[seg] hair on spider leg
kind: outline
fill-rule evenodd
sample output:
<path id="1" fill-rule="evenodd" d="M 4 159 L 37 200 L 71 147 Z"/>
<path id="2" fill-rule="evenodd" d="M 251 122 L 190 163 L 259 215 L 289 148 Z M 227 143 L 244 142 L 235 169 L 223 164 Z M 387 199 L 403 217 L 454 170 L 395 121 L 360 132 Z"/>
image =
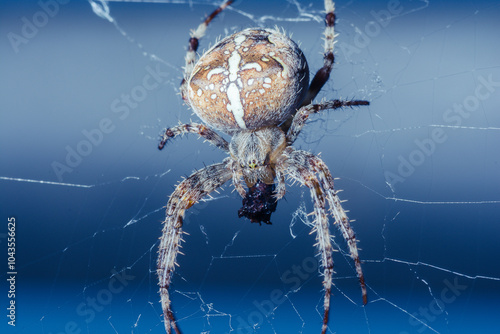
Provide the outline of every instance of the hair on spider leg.
<path id="1" fill-rule="evenodd" d="M 170 138 L 175 137 L 170 129 L 171 128 L 165 128 L 159 136 L 160 137 L 160 141 L 158 145 L 158 149 L 161 150 L 164 148 Z"/>

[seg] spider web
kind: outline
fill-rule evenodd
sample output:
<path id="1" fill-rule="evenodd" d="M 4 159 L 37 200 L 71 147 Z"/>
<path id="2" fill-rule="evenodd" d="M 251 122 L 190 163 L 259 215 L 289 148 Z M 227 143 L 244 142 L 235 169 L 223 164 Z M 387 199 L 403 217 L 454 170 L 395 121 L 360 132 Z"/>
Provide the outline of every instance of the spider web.
<path id="1" fill-rule="evenodd" d="M 16 4 L 0 3 L 5 60 L 0 67 L 2 78 L 1 167 L 1 250 L 7 254 L 7 218 L 16 217 L 16 327 L 2 323 L 9 333 L 164 333 L 156 276 L 156 253 L 166 201 L 176 182 L 196 168 L 221 161 L 225 154 L 192 137 L 176 140 L 159 153 L 156 148 L 159 133 L 165 126 L 197 119 L 184 106 L 178 92 L 188 33 L 219 3 L 200 1 L 99 1 L 62 3 L 50 1 Z M 443 1 L 349 1 L 337 3 L 336 61 L 333 73 L 318 99 L 350 98 L 371 100 L 371 107 L 325 113 L 312 118 L 294 146 L 320 154 L 335 177 L 356 232 L 370 301 L 363 307 L 358 281 L 344 241 L 335 232 L 335 287 L 331 302 L 330 333 L 464 333 L 488 331 L 498 327 L 493 316 L 500 285 L 498 262 L 499 208 L 500 66 L 497 41 L 499 6 L 493 0 L 451 5 Z M 185 241 L 171 289 L 174 309 L 184 333 L 316 333 L 321 330 L 323 294 L 311 227 L 312 209 L 307 189 L 291 185 L 272 217 L 273 226 L 260 226 L 236 217 L 242 200 L 229 187 L 189 209 L 185 221 Z M 219 37 L 250 26 L 281 26 L 299 42 L 313 72 L 322 66 L 322 2 L 284 1 L 273 3 L 240 1 L 219 14 L 199 46 L 204 50 Z M 11 275 L 1 272 L 3 283 Z"/>

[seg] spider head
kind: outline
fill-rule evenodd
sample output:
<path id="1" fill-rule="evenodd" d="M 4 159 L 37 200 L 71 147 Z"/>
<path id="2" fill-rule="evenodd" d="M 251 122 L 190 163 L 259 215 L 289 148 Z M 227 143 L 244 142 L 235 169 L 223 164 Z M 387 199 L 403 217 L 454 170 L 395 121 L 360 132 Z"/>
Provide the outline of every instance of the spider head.
<path id="1" fill-rule="evenodd" d="M 248 187 L 252 187 L 259 180 L 267 184 L 273 184 L 275 175 L 274 167 L 277 160 L 280 156 L 286 146 L 285 134 L 276 125 L 255 130 L 245 130 L 236 132 L 233 136 L 230 146 L 230 153 L 233 159 L 237 161 Z"/>

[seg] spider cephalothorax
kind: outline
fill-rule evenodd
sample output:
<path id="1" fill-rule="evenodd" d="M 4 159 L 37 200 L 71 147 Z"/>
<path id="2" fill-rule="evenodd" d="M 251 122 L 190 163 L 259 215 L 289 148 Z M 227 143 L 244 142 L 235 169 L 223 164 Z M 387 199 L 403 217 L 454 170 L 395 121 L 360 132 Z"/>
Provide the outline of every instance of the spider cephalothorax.
<path id="1" fill-rule="evenodd" d="M 275 126 L 251 130 L 238 131 L 233 136 L 229 147 L 230 154 L 232 159 L 237 162 L 235 166 L 234 172 L 242 175 L 248 187 L 252 187 L 259 179 L 267 184 L 274 184 L 275 175 L 275 167 L 279 160 L 286 146 L 286 142 L 285 135 L 282 130 Z"/>
<path id="2" fill-rule="evenodd" d="M 327 330 L 333 270 L 332 247 L 327 214 L 332 216 L 348 245 L 361 284 L 363 303 L 367 302 L 366 288 L 359 258 L 356 239 L 333 185 L 333 179 L 327 167 L 320 158 L 308 152 L 294 149 L 292 145 L 311 113 L 348 106 L 369 105 L 367 101 L 354 100 L 350 101 L 334 100 L 316 104 L 310 104 L 328 79 L 333 64 L 334 26 L 335 18 L 333 2 L 325 0 L 326 17 L 324 64 L 309 85 L 309 70 L 305 57 L 295 42 L 278 30 L 258 28 L 247 29 L 227 37 L 218 42 L 196 61 L 198 43 L 210 21 L 221 11 L 233 2 L 229 0 L 219 7 L 192 34 L 186 59 L 184 78 L 181 84 L 181 93 L 184 100 L 205 124 L 183 124 L 165 130 L 158 148 L 163 148 L 168 140 L 180 134 L 189 132 L 196 133 L 229 155 L 223 162 L 206 167 L 192 174 L 177 186 L 167 205 L 162 237 L 159 245 L 158 270 L 160 291 L 166 331 L 180 333 L 171 305 L 168 289 L 182 238 L 182 221 L 185 211 L 206 195 L 231 180 L 236 190 L 243 198 L 243 208 L 239 210 L 239 215 L 247 217 L 252 221 L 269 223 L 270 215 L 276 208 L 276 202 L 285 195 L 287 178 L 309 187 L 314 206 L 314 227 L 321 264 L 324 275 L 324 311 L 322 333 Z M 231 136 L 229 143 L 214 130 L 222 131 Z"/>

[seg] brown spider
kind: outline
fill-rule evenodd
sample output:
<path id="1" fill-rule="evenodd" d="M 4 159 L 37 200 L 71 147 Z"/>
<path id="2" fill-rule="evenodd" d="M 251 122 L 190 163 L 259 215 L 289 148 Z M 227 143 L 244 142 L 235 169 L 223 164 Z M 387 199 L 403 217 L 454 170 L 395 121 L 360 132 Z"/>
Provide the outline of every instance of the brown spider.
<path id="1" fill-rule="evenodd" d="M 162 236 L 160 241 L 157 268 L 166 333 L 180 333 L 172 308 L 168 290 L 182 239 L 182 227 L 185 211 L 201 199 L 231 179 L 236 190 L 246 200 L 240 214 L 259 221 L 268 221 L 276 201 L 285 196 L 285 177 L 309 187 L 314 206 L 314 228 L 320 260 L 324 275 L 324 311 L 322 334 L 327 331 L 333 270 L 332 247 L 326 208 L 327 203 L 329 210 L 348 245 L 361 285 L 363 304 L 367 303 L 367 294 L 354 232 L 334 188 L 332 175 L 322 160 L 312 153 L 295 149 L 291 147 L 311 113 L 348 106 L 369 105 L 368 101 L 355 100 L 351 101 L 332 100 L 317 104 L 311 103 L 328 79 L 334 62 L 334 6 L 331 0 L 325 0 L 326 17 L 324 63 L 309 85 L 309 70 L 305 57 L 295 42 L 278 30 L 259 28 L 246 29 L 221 40 L 196 61 L 198 43 L 212 19 L 233 1 L 229 0 L 221 5 L 191 34 L 184 75 L 181 85 L 181 93 L 184 100 L 205 124 L 184 124 L 166 129 L 159 146 L 161 150 L 169 139 L 184 133 L 195 133 L 230 155 L 221 162 L 204 168 L 194 173 L 179 184 L 168 201 Z M 230 144 L 213 130 L 222 131 L 232 136 Z M 241 179 L 250 190 L 248 195 Z"/>

